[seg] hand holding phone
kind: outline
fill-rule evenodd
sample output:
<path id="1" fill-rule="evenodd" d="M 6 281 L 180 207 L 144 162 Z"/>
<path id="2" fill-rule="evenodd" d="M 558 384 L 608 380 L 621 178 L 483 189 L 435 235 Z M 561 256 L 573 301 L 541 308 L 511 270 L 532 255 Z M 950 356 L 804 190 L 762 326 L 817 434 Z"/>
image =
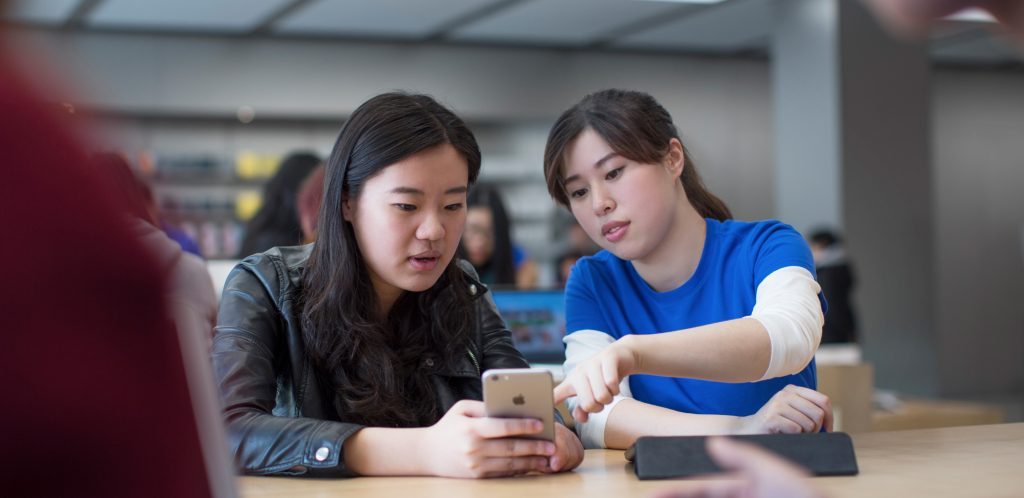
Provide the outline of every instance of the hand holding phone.
<path id="1" fill-rule="evenodd" d="M 422 447 L 430 450 L 425 455 L 423 473 L 440 476 L 481 478 L 519 475 L 531 472 L 550 472 L 550 458 L 558 453 L 555 443 L 538 439 L 526 439 L 537 434 L 544 426 L 539 420 L 518 418 L 488 418 L 483 401 L 463 399 L 455 403 L 438 422 L 421 432 L 423 438 Z"/>
<path id="2" fill-rule="evenodd" d="M 492 369 L 483 373 L 482 378 L 485 410 L 488 417 L 509 418 L 533 418 L 543 422 L 543 430 L 538 434 L 521 436 L 525 438 L 540 439 L 554 442 L 555 438 L 554 423 L 553 383 L 551 373 L 544 369 Z"/>

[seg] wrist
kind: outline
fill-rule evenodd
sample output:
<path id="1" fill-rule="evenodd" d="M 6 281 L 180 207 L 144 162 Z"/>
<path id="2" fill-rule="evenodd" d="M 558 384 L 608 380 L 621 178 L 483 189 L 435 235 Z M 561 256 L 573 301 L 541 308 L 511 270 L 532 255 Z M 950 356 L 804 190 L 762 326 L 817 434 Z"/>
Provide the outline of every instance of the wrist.
<path id="1" fill-rule="evenodd" d="M 622 355 L 630 359 L 631 367 L 630 371 L 620 373 L 624 377 L 636 373 L 644 373 L 643 359 L 641 353 L 641 349 L 638 343 L 642 341 L 642 337 L 634 334 L 630 334 L 624 336 L 614 343 L 614 347 L 618 348 Z"/>
<path id="2" fill-rule="evenodd" d="M 735 435 L 744 435 L 757 433 L 753 429 L 755 415 L 752 415 L 744 417 L 734 417 L 733 416 L 728 433 Z"/>
<path id="3" fill-rule="evenodd" d="M 409 429 L 409 438 L 407 442 L 408 454 L 415 455 L 410 462 L 410 474 L 415 475 L 438 475 L 438 472 L 433 468 L 432 463 L 437 461 L 431 451 L 432 445 L 430 441 L 436 426 L 429 426 L 427 427 Z"/>
<path id="4" fill-rule="evenodd" d="M 430 475 L 431 471 L 429 464 L 431 460 L 425 450 L 429 448 L 427 428 L 400 429 L 367 427 L 350 436 L 343 449 L 346 466 L 355 473 L 368 476 L 401 475 Z"/>

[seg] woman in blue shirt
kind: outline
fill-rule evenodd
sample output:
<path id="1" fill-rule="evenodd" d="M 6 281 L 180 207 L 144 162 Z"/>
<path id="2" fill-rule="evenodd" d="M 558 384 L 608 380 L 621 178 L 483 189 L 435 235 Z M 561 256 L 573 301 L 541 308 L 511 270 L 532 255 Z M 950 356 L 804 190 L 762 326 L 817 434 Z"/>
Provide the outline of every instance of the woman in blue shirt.
<path id="1" fill-rule="evenodd" d="M 552 198 L 569 209 L 590 237 L 605 250 L 576 264 L 566 286 L 567 328 L 567 380 L 555 389 L 556 402 L 569 398 L 585 446 L 623 448 L 642 435 L 814 432 L 831 426 L 831 408 L 827 397 L 817 392 L 813 357 L 821 337 L 824 307 L 809 250 L 799 232 L 777 221 L 734 222 L 725 203 L 706 190 L 668 112 L 649 94 L 609 89 L 588 96 L 564 113 L 551 129 L 545 153 L 545 175 Z"/>

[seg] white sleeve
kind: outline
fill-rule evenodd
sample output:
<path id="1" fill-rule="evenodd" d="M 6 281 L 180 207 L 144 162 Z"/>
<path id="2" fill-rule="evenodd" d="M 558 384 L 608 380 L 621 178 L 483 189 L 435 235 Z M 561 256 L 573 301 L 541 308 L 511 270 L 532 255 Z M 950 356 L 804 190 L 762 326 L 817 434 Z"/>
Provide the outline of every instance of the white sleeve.
<path id="1" fill-rule="evenodd" d="M 564 372 L 566 377 L 582 362 L 597 354 L 606 347 L 614 343 L 615 339 L 608 334 L 594 330 L 580 330 L 567 335 L 563 340 L 566 345 L 566 360 L 564 364 Z M 587 423 L 576 423 L 576 429 L 585 448 L 605 448 L 604 433 L 608 415 L 619 401 L 625 398 L 632 398 L 627 375 L 619 384 L 620 393 L 600 412 L 589 414 Z M 570 414 L 576 405 L 577 399 L 574 395 L 566 401 Z"/>
<path id="2" fill-rule="evenodd" d="M 821 288 L 808 270 L 797 266 L 789 266 L 777 270 L 768 275 L 757 287 L 755 306 L 750 316 L 760 322 L 768 332 L 771 344 L 771 353 L 769 365 L 761 380 L 769 379 L 796 373 L 802 370 L 813 358 L 821 339 L 824 316 L 818 296 Z"/>

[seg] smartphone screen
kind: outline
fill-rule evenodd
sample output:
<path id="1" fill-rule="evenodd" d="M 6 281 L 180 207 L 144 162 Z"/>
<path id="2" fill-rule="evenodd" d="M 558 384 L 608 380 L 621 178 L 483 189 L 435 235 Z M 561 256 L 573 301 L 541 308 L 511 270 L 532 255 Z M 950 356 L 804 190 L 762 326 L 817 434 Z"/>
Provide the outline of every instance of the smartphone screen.
<path id="1" fill-rule="evenodd" d="M 550 371 L 543 369 L 493 369 L 483 373 L 482 378 L 485 409 L 488 417 L 511 418 L 531 418 L 541 420 L 545 426 L 540 433 L 521 437 L 554 441 L 554 432 L 553 381 Z"/>

